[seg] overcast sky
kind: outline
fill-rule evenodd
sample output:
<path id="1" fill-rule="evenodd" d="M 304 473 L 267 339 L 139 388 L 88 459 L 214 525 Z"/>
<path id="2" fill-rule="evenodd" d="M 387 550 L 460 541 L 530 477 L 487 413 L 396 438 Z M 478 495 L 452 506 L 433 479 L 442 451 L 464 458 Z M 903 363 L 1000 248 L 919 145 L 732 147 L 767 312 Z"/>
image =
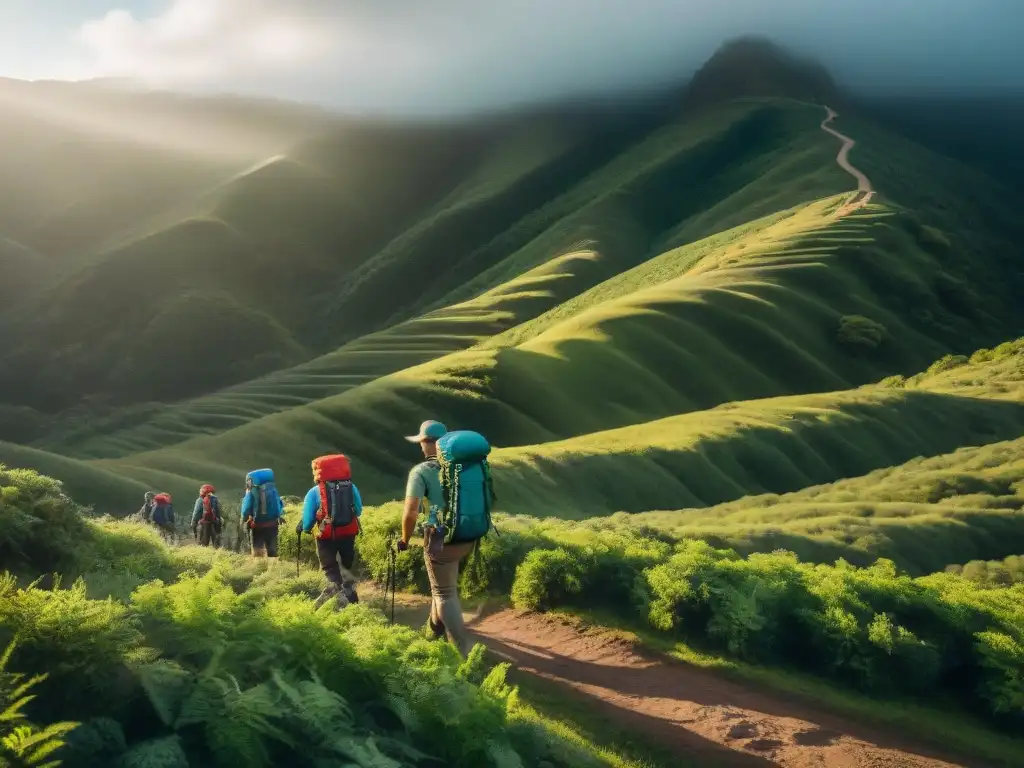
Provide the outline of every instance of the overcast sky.
<path id="1" fill-rule="evenodd" d="M 842 83 L 859 88 L 901 90 L 1024 87 L 1024 0 L 551 0 L 0 0 L 0 77 L 79 79 L 102 76 L 134 77 L 156 87 L 263 94 L 322 103 L 347 111 L 430 112 L 458 111 L 552 97 L 567 93 L 622 89 L 673 80 L 690 73 L 727 37 L 760 32 L 822 59 Z"/>

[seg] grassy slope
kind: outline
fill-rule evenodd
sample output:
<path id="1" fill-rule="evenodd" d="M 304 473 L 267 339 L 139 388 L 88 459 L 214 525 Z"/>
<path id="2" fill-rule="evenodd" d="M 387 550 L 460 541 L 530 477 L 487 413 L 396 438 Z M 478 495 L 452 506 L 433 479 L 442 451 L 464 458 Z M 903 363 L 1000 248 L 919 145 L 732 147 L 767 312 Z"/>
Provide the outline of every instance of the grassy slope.
<path id="1" fill-rule="evenodd" d="M 412 284 L 409 254 L 433 264 L 492 238 L 535 206 L 584 175 L 654 120 L 644 113 L 589 123 L 577 116 L 556 113 L 453 126 L 346 124 L 236 173 L 227 174 L 183 205 L 174 206 L 110 250 L 91 259 L 87 268 L 67 277 L 42 299 L 49 311 L 27 314 L 10 332 L 22 341 L 7 358 L 9 373 L 0 382 L 7 399 L 48 409 L 66 407 L 83 393 L 112 395 L 118 403 L 192 396 L 289 366 L 378 327 L 395 310 L 394 273 L 378 274 L 385 284 L 366 286 L 366 260 L 378 264 L 398 252 L 400 277 Z M 201 366 L 220 368 L 218 376 L 205 375 L 192 355 L 162 354 L 144 334 L 150 325 L 168 322 L 162 306 L 184 292 L 198 292 L 208 304 L 228 293 L 225 309 L 266 315 L 255 322 L 240 318 L 244 333 L 219 332 L 213 340 L 203 338 L 198 328 L 184 327 L 180 347 L 205 340 L 208 352 Z M 369 306 L 352 317 L 322 317 L 334 301 L 356 289 Z M 162 363 L 180 371 L 166 391 L 154 391 L 152 381 L 136 372 Z M 236 345 L 240 335 L 262 340 L 267 349 L 262 357 Z M 130 366 L 116 367 L 125 346 L 134 346 Z M 74 392 L 55 370 L 75 372 Z M 133 297 L 111 309 L 111 295 Z M 39 350 L 62 349 L 58 362 Z"/>
<path id="2" fill-rule="evenodd" d="M 600 183 L 621 183 L 481 276 L 480 289 L 503 270 L 512 275 L 551 254 L 557 239 L 598 252 L 598 276 L 644 259 L 644 242 L 656 250 L 689 241 L 566 302 L 552 296 L 552 309 L 530 323 L 530 310 L 506 319 L 513 328 L 483 344 L 498 350 L 437 361 L 425 371 L 451 370 L 459 381 L 475 370 L 491 376 L 484 402 L 447 404 L 444 392 L 401 394 L 458 422 L 489 415 L 498 444 L 542 441 L 640 421 L 731 400 L 794 392 L 836 389 L 869 380 L 892 370 L 913 371 L 952 345 L 966 347 L 992 324 L 966 287 L 958 304 L 949 297 L 960 287 L 915 215 L 891 206 L 879 206 L 836 225 L 828 220 L 829 203 L 752 223 L 692 245 L 692 238 L 740 220 L 754 208 L 760 212 L 834 189 L 849 182 L 829 162 L 835 143 L 815 129 L 819 111 L 795 105 L 765 107 L 757 102 L 728 106 L 734 120 L 777 111 L 802 127 L 767 156 L 723 173 L 728 194 L 719 202 L 677 224 L 651 227 L 618 201 L 642 187 L 645 201 L 659 187 L 657 168 L 681 161 L 668 149 L 684 144 L 679 136 L 653 135 L 626 165 L 612 164 Z M 216 431 L 286 407 L 300 405 L 426 359 L 421 350 L 402 359 L 370 352 L 384 339 L 392 352 L 392 330 L 357 341 L 308 365 L 175 408 L 169 415 L 186 429 L 168 429 L 157 423 L 82 445 L 81 456 L 109 456 L 175 441 L 190 433 Z M 845 313 L 865 314 L 886 324 L 891 338 L 874 356 L 852 356 L 835 345 L 832 328 Z M 590 385 L 596 370 L 617 370 L 611 409 Z M 499 322 L 479 330 L 465 326 L 436 351 L 460 347 L 502 327 Z M 522 392 L 548 386 L 548 397 L 523 404 Z M 713 359 L 696 377 L 690 359 Z M 640 392 L 645 405 L 640 412 L 630 406 Z M 397 326 L 404 347 L 408 326 Z M 739 185 L 737 175 L 758 180 Z M 623 182 L 624 168 L 635 169 Z M 267 397 L 268 386 L 281 396 Z M 982 256 L 996 248 L 986 243 Z M 363 359 L 352 365 L 355 350 Z"/>
<path id="3" fill-rule="evenodd" d="M 205 99 L 163 94 L 129 94 L 86 85 L 0 81 L 0 101 L 5 117 L 0 133 L 4 145 L 18 150 L 3 153 L 0 163 L 0 228 L 10 237 L 67 265 L 81 263 L 135 233 L 146 232 L 152 221 L 168 208 L 184 203 L 219 180 L 295 142 L 311 131 L 321 130 L 329 122 L 326 116 L 299 106 L 227 98 Z"/>
<path id="4" fill-rule="evenodd" d="M 898 369 L 908 373 L 985 326 L 969 306 L 950 309 L 934 287 L 945 267 L 915 215 L 883 203 L 836 223 L 829 215 L 842 198 L 827 196 L 850 184 L 831 162 L 836 143 L 817 130 L 821 110 L 788 102 L 733 103 L 706 117 L 701 129 L 715 129 L 685 141 L 686 125 L 650 136 L 630 157 L 583 182 L 570 214 L 482 276 L 477 289 L 576 246 L 585 255 L 553 264 L 470 302 L 360 340 L 312 363 L 169 411 L 149 424 L 77 443 L 81 456 L 108 457 L 96 466 L 174 489 L 188 489 L 207 478 L 229 488 L 254 465 L 274 464 L 285 486 L 305 487 L 310 456 L 341 448 L 354 454 L 362 484 L 376 500 L 391 498 L 413 453 L 397 454 L 401 435 L 427 415 L 486 430 L 501 447 L 495 463 L 524 477 L 502 496 L 510 510 L 586 516 L 618 509 L 642 510 L 721 501 L 751 492 L 790 490 L 968 443 L 1016 437 L 1019 418 L 1016 404 L 920 392 L 851 393 L 743 405 L 700 414 L 723 403 L 801 392 L 841 390 Z M 770 469 L 747 468 L 738 482 L 711 473 L 698 494 L 664 478 L 694 466 L 693 435 L 705 432 L 705 444 L 727 446 L 719 461 L 731 471 L 756 453 L 745 436 L 764 422 Z M 840 314 L 864 314 L 887 325 L 888 337 L 878 350 L 853 353 L 834 341 Z M 626 461 L 600 455 L 601 431 L 631 429 Z M 812 450 L 798 441 L 778 455 L 779 419 L 803 425 Z M 762 139 L 760 152 L 737 157 L 733 145 L 753 132 Z M 765 218 L 723 231 L 766 197 Z M 866 448 L 893 429 L 902 430 L 902 439 L 884 452 Z M 939 412 L 959 425 L 933 438 L 931 422 Z M 696 192 L 673 190 L 702 169 L 708 174 Z M 542 488 L 558 485 L 560 493 L 541 499 L 525 480 L 538 478 Z M 602 492 L 579 492 L 599 466 Z M 819 407 L 837 415 L 837 429 L 815 418 Z M 428 358 L 482 340 L 471 350 Z M 893 279 L 884 283 L 877 276 L 884 265 Z M 625 469 L 621 483 L 608 465 Z M 638 471 L 653 482 L 634 483 Z M 709 238 L 679 246 L 710 231 Z M 664 208 L 649 202 L 665 195 Z"/>
<path id="5" fill-rule="evenodd" d="M 705 175 L 724 167 L 700 188 L 704 204 L 712 194 L 722 198 L 709 212 L 696 213 L 691 228 L 712 231 L 750 213 L 771 212 L 845 187 L 844 176 L 828 163 L 834 145 L 815 130 L 816 111 L 754 102 L 730 105 L 693 123 L 680 123 L 662 130 L 503 235 L 502 248 L 539 230 L 537 237 L 473 281 L 472 287 L 449 295 L 456 303 L 426 314 L 427 323 L 400 324 L 380 334 L 368 336 L 298 368 L 172 409 L 173 419 L 194 431 L 211 431 L 248 418 L 341 392 L 352 381 L 360 382 L 430 360 L 418 350 L 397 359 L 390 354 L 396 347 L 421 347 L 414 336 L 439 334 L 435 320 L 453 321 L 444 343 L 423 339 L 437 353 L 459 348 L 524 321 L 657 252 L 663 231 L 676 228 L 676 216 L 686 214 L 673 203 L 658 219 L 622 200 L 646 200 L 663 193 L 666 186 L 680 186 L 675 179 L 689 167 L 703 166 Z M 762 153 L 720 164 L 719 155 L 754 130 L 769 131 L 756 146 Z M 159 427 L 142 435 L 124 435 L 125 445 L 167 445 L 176 435 Z M 468 312 L 473 318 L 482 312 L 500 317 L 471 327 L 463 324 Z M 85 455 L 110 455 L 110 447 L 90 444 L 81 451 Z M 286 397 L 269 401 L 263 394 L 269 386 L 285 390 Z M 352 352 L 373 354 L 380 362 L 353 363 Z M 457 213 L 442 204 L 435 226 Z M 60 434 L 57 441 L 64 451 L 76 441 Z M 475 201 L 481 192 L 471 184 L 462 191 Z M 327 375 L 344 375 L 338 387 Z M 226 412 L 219 410 L 226 397 L 232 401 Z M 231 420 L 207 418 L 210 413 L 222 414 Z M 589 253 L 585 260 L 568 258 L 573 254 Z M 389 290 L 385 307 L 394 307 Z M 516 308 L 509 313 L 509 304 L 514 294 Z M 374 354 L 383 346 L 389 354 Z M 791 186 L 781 183 L 787 174 Z"/>
<path id="6" fill-rule="evenodd" d="M 648 333 L 649 351 L 638 345 L 621 344 L 617 357 L 607 351 L 614 345 L 590 343 L 591 359 L 572 350 L 578 364 L 571 369 L 558 357 L 531 351 L 528 345 L 545 341 L 543 333 L 520 348 L 472 350 L 407 370 L 303 407 L 285 411 L 212 438 L 199 438 L 169 449 L 126 459 L 126 463 L 181 467 L 177 472 L 191 477 L 203 463 L 220 471 L 273 460 L 285 477 L 306 475 L 306 453 L 350 444 L 373 489 L 376 472 L 397 479 L 407 459 L 392 455 L 400 434 L 429 413 L 462 424 L 484 424 L 499 445 L 540 442 L 709 407 L 723 402 L 779 393 L 789 387 L 837 389 L 851 382 L 839 375 L 858 366 L 865 378 L 885 371 L 877 359 L 852 357 L 836 346 L 832 336 L 839 312 L 808 296 L 800 306 L 793 291 L 787 299 L 788 314 L 803 308 L 786 329 L 836 367 L 832 371 L 773 331 L 787 313 L 768 302 L 738 297 L 734 281 L 709 294 L 723 306 L 717 313 L 718 327 L 699 319 L 689 327 L 717 330 L 720 336 L 704 342 L 694 333 L 692 357 L 715 362 L 701 369 L 704 379 L 679 375 L 679 350 L 672 368 L 656 366 L 657 359 L 672 349 L 679 332 Z M 615 300 L 626 304 L 625 319 L 632 318 L 640 333 L 668 314 L 661 286 L 653 286 Z M 918 333 L 889 321 L 890 333 L 904 331 L 900 354 L 911 355 L 927 343 Z M 737 305 L 754 313 L 775 313 L 739 327 L 754 338 L 737 332 Z M 631 361 L 630 351 L 645 362 L 603 378 L 600 390 L 591 386 L 596 371 L 621 369 Z M 559 396 L 523 398 L 523 393 L 539 391 L 557 375 Z M 767 357 L 783 375 L 779 383 L 760 373 Z M 689 302 L 707 317 L 718 309 L 712 300 Z M 786 275 L 801 268 L 780 269 L 769 261 L 764 273 Z M 677 302 L 685 310 L 690 296 L 682 279 Z M 711 280 L 729 268 L 708 269 L 699 279 Z M 575 332 L 594 333 L 580 321 L 587 313 L 580 314 Z M 660 385 L 645 369 L 666 377 L 669 383 Z M 821 377 L 817 387 L 808 386 L 805 379 L 813 374 Z M 601 319 L 602 305 L 587 311 Z M 658 315 L 642 302 L 648 301 L 657 306 Z M 766 280 L 766 292 L 778 288 Z M 729 348 L 740 344 L 740 355 Z M 275 435 L 271 442 L 259 435 Z"/>

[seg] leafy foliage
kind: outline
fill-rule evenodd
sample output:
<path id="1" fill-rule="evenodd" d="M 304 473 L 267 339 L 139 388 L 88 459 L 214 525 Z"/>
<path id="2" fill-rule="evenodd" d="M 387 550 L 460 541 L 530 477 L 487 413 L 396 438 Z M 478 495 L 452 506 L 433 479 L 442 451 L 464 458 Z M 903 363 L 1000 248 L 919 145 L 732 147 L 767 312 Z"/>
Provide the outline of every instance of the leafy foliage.
<path id="1" fill-rule="evenodd" d="M 308 571 L 295 579 L 294 572 L 238 555 L 195 547 L 169 548 L 136 523 L 107 521 L 89 526 L 97 537 L 88 550 L 97 559 L 72 587 L 44 589 L 38 583 L 20 587 L 12 575 L 0 575 L 0 639 L 17 638 L 10 656 L 20 669 L 50 672 L 36 699 L 19 703 L 34 717 L 61 715 L 82 722 L 62 744 L 53 740 L 67 731 L 63 723 L 40 732 L 21 725 L 9 735 L 10 746 L 26 753 L 42 744 L 68 768 L 97 765 L 186 767 L 190 765 L 317 766 L 337 764 L 386 768 L 440 764 L 475 766 L 549 765 L 554 766 L 599 765 L 596 756 L 551 734 L 521 710 L 515 689 L 504 682 L 507 665 L 485 672 L 481 646 L 464 661 L 451 644 L 430 642 L 412 629 L 389 626 L 379 612 L 360 604 L 338 612 L 329 604 L 317 610 L 310 599 L 320 588 L 320 574 Z M 100 584 L 107 584 L 113 568 L 145 581 L 122 600 L 90 598 Z M 141 547 L 141 557 L 130 557 L 132 547 Z"/>
<path id="2" fill-rule="evenodd" d="M 701 540 L 674 540 L 659 531 L 628 524 L 627 519 L 606 519 L 580 524 L 507 518 L 498 520 L 502 535 L 486 538 L 479 562 L 470 561 L 461 579 L 475 590 L 510 594 L 516 607 L 539 610 L 561 607 L 598 608 L 753 662 L 793 665 L 877 695 L 956 696 L 970 708 L 1003 723 L 1024 723 L 1024 711 L 1017 706 L 1020 671 L 1017 659 L 1024 636 L 1024 584 L 1002 589 L 979 585 L 952 573 L 913 578 L 899 571 L 890 560 L 880 559 L 866 567 L 856 567 L 841 559 L 832 564 L 802 562 L 791 552 L 754 553 L 747 557 Z M 361 551 L 373 570 L 381 568 L 377 556 L 387 525 L 378 520 L 364 531 Z M 398 559 L 400 584 L 417 589 L 416 556 Z"/>
<path id="3" fill-rule="evenodd" d="M 946 571 L 963 577 L 984 587 L 997 588 L 1017 584 L 1024 584 L 1024 556 L 1018 555 L 1011 555 L 1001 560 L 986 561 L 978 560 L 973 560 L 963 565 L 955 564 L 947 566 Z"/>
<path id="4" fill-rule="evenodd" d="M 840 318 L 836 336 L 839 343 L 847 347 L 865 349 L 873 349 L 879 346 L 884 340 L 886 332 L 884 325 L 860 315 L 847 315 Z"/>
<path id="5" fill-rule="evenodd" d="M 54 768 L 61 764 L 59 760 L 49 759 L 64 746 L 64 737 L 76 727 L 78 723 L 64 722 L 52 723 L 40 729 L 30 722 L 22 710 L 34 697 L 29 691 L 46 679 L 46 675 L 37 675 L 26 680 L 24 675 L 10 672 L 8 665 L 15 646 L 11 642 L 0 657 L 0 765 L 4 768 Z"/>
<path id="6" fill-rule="evenodd" d="M 86 524 L 80 513 L 81 509 L 64 492 L 59 482 L 30 470 L 9 469 L 0 463 L 0 518 L 4 522 L 0 527 L 0 561 L 8 568 L 15 571 L 30 568 L 36 571 L 70 570 L 75 565 L 79 542 L 86 536 Z"/>

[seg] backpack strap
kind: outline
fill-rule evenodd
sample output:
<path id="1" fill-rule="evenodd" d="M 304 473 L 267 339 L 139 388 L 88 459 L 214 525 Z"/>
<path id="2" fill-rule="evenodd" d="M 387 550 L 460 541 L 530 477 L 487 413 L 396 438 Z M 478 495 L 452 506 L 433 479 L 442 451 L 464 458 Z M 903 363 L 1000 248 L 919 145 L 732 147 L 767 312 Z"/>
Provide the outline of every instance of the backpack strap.
<path id="1" fill-rule="evenodd" d="M 318 483 L 320 502 L 320 506 L 316 515 L 316 519 L 322 530 L 325 524 L 324 522 L 328 515 L 329 507 L 328 493 L 326 481 L 322 480 Z"/>

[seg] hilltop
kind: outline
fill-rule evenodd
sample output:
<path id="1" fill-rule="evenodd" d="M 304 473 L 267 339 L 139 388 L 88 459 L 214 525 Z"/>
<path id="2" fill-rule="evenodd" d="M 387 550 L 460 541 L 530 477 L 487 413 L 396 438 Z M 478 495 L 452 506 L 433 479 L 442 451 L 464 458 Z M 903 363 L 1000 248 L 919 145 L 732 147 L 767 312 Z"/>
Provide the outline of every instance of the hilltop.
<path id="1" fill-rule="evenodd" d="M 732 40 L 722 45 L 696 73 L 686 89 L 685 103 L 692 109 L 744 97 L 762 97 L 789 98 L 838 107 L 842 102 L 839 89 L 828 70 L 819 61 L 796 55 L 769 39 L 755 36 L 748 36 Z"/>

